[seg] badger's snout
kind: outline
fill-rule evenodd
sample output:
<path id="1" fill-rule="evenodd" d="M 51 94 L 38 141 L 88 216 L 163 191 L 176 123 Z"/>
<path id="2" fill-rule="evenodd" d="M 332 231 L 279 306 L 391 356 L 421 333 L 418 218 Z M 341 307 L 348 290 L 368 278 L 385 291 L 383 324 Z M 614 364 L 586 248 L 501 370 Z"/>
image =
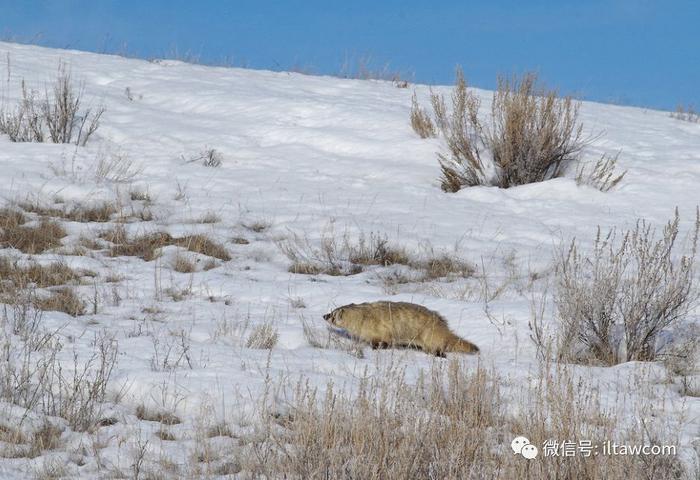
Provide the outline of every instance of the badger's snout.
<path id="1" fill-rule="evenodd" d="M 331 314 L 329 313 L 323 315 L 323 319 L 326 321 L 330 321 L 331 318 Z"/>

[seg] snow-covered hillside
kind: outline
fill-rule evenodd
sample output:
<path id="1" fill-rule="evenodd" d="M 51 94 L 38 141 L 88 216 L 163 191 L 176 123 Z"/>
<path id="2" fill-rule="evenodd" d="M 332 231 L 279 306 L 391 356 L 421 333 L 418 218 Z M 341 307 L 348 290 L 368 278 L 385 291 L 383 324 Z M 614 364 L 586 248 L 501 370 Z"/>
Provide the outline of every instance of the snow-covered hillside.
<path id="1" fill-rule="evenodd" d="M 100 126 L 85 147 L 48 143 L 14 143 L 0 134 L 0 208 L 21 205 L 68 210 L 76 206 L 112 204 L 115 211 L 106 222 L 61 221 L 67 233 L 60 246 L 32 256 L 10 248 L 0 251 L 2 256 L 48 263 L 60 260 L 96 275 L 82 278 L 76 290 L 86 305 L 87 314 L 75 317 L 60 312 L 44 312 L 41 327 L 58 331 L 64 347 L 59 354 L 68 365 L 90 358 L 98 336 L 109 335 L 118 345 L 117 363 L 111 375 L 105 417 L 115 417 L 116 423 L 89 434 L 65 433 L 63 446 L 36 458 L 0 458 L 0 477 L 19 478 L 51 457 L 67 460 L 69 477 L 95 478 L 98 461 L 86 453 L 83 467 L 72 463 L 71 456 L 91 439 L 100 438 L 102 455 L 116 469 L 131 471 L 133 446 L 151 438 L 157 427 L 136 418 L 137 407 L 176 414 L 183 422 L 173 428 L 180 439 L 203 417 L 242 431 L 252 428 L 261 399 L 275 384 L 274 401 L 281 409 L 299 377 L 323 389 L 329 382 L 352 391 L 361 377 L 392 361 L 405 365 L 409 381 L 438 360 L 416 350 L 365 350 L 360 356 L 331 343 L 327 349 L 312 346 L 308 336 L 327 337 L 323 314 L 340 305 L 385 299 L 420 303 L 442 314 L 456 333 L 480 346 L 481 355 L 459 358 L 467 370 L 483 364 L 503 378 L 505 392 L 513 392 L 538 376 L 540 363 L 530 336 L 531 303 L 550 286 L 554 253 L 574 238 L 590 247 L 598 226 L 629 228 L 641 217 L 661 228 L 679 207 L 682 235 L 691 230 L 700 196 L 700 124 L 671 119 L 666 112 L 583 102 L 579 116 L 591 143 L 582 156 L 586 161 L 621 152 L 617 167 L 628 172 L 620 184 L 609 193 L 576 184 L 572 176 L 508 189 L 475 186 L 450 195 L 439 188 L 436 154 L 443 147 L 440 139 L 421 139 L 410 129 L 409 114 L 414 88 L 421 103 L 428 104 L 429 86 L 398 87 L 390 82 L 352 80 L 287 73 L 199 66 L 173 61 L 147 61 L 0 42 L 0 81 L 3 105 L 13 107 L 21 97 L 20 81 L 43 94 L 64 64 L 77 84 L 82 84 L 85 106 L 105 106 Z M 358 242 L 360 238 L 383 238 L 417 257 L 448 254 L 477 266 L 474 276 L 413 281 L 406 266 L 370 266 L 354 276 L 292 274 L 287 250 L 320 251 L 328 243 Z M 681 442 L 679 454 L 691 461 L 700 430 L 700 398 L 681 394 L 661 364 L 628 363 L 612 367 L 575 367 L 613 409 L 622 390 L 638 402 L 662 405 Z M 110 244 L 98 236 L 121 224 L 130 236 L 162 231 L 177 239 L 202 233 L 225 247 L 231 259 L 213 259 L 173 241 L 153 260 L 110 254 Z M 279 334 L 274 348 L 249 348 L 251 334 L 266 325 Z M 0 428 L 22 420 L 22 409 L 1 403 Z M 202 155 L 214 149 L 221 166 L 204 167 Z M 184 440 L 168 451 L 176 460 L 190 445 Z M 484 115 L 492 93 L 478 90 Z M 42 420 L 33 413 L 22 421 L 22 430 Z M 176 272 L 177 261 L 190 262 L 194 272 Z M 697 307 L 684 320 L 695 324 L 700 317 Z M 99 243 L 94 249 L 85 247 L 90 239 Z"/>

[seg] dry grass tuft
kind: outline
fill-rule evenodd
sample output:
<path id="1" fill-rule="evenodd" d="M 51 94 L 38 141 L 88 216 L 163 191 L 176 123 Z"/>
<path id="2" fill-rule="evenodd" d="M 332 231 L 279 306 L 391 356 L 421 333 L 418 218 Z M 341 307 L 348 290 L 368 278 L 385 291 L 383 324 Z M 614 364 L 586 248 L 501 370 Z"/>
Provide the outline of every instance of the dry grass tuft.
<path id="1" fill-rule="evenodd" d="M 0 229 L 4 230 L 7 229 L 13 229 L 19 226 L 24 224 L 27 220 L 25 215 L 21 211 L 14 209 L 4 208 L 0 210 Z"/>
<path id="2" fill-rule="evenodd" d="M 102 231 L 98 235 L 99 238 L 115 244 L 122 244 L 127 242 L 128 236 L 126 230 L 123 225 L 118 225 Z"/>
<path id="3" fill-rule="evenodd" d="M 198 253 L 219 259 L 225 261 L 231 260 L 231 258 L 224 246 L 204 235 L 190 235 L 175 240 L 175 244 L 188 249 L 189 251 Z"/>
<path id="4" fill-rule="evenodd" d="M 33 254 L 37 254 L 57 247 L 61 245 L 61 239 L 67 235 L 62 226 L 58 223 L 52 220 L 42 219 L 35 225 L 26 226 L 26 217 L 20 213 L 10 210 L 0 211 L 0 248 L 16 248 L 24 253 Z"/>
<path id="5" fill-rule="evenodd" d="M 160 440 L 165 441 L 176 441 L 177 437 L 170 431 L 170 429 L 165 428 L 161 428 L 155 432 L 155 434 Z"/>
<path id="6" fill-rule="evenodd" d="M 39 288 L 51 287 L 69 284 L 78 282 L 82 276 L 91 274 L 93 272 L 85 272 L 72 269 L 62 262 L 57 262 L 46 265 L 42 265 L 35 262 L 30 263 L 26 266 L 21 266 L 18 260 L 11 260 L 6 257 L 0 257 L 0 278 L 4 281 L 9 281 L 16 288 L 25 288 L 31 284 Z"/>
<path id="7" fill-rule="evenodd" d="M 57 449 L 60 445 L 60 439 L 62 435 L 62 430 L 58 427 L 50 423 L 46 422 L 34 432 L 33 432 L 30 446 L 32 454 L 31 456 L 37 456 L 44 451 Z"/>
<path id="8" fill-rule="evenodd" d="M 96 205 L 89 206 L 87 205 L 76 205 L 68 209 L 64 208 L 62 209 L 43 206 L 37 202 L 26 202 L 19 205 L 24 211 L 28 212 L 35 213 L 41 216 L 59 218 L 76 222 L 86 223 L 91 222 L 109 222 L 113 214 L 117 213 L 117 209 L 111 204 L 106 202 Z"/>
<path id="9" fill-rule="evenodd" d="M 210 224 L 217 223 L 221 221 L 221 217 L 220 216 L 213 212 L 208 212 L 200 218 L 197 222 L 199 223 L 206 224 Z"/>
<path id="10" fill-rule="evenodd" d="M 432 121 L 429 114 L 418 104 L 415 91 L 412 97 L 412 103 L 410 115 L 410 120 L 413 130 L 422 138 L 426 138 L 435 137 L 437 134 L 434 123 Z"/>
<path id="11" fill-rule="evenodd" d="M 136 417 L 140 420 L 156 422 L 170 426 L 182 423 L 181 419 L 171 412 L 156 411 L 147 409 L 144 405 L 139 405 L 136 409 L 135 413 Z"/>
<path id="12" fill-rule="evenodd" d="M 78 316 L 86 314 L 86 308 L 84 303 L 76 293 L 74 289 L 69 287 L 64 287 L 51 291 L 50 297 L 35 297 L 34 304 L 37 309 L 44 311 L 57 311 L 66 313 L 72 316 Z"/>
<path id="13" fill-rule="evenodd" d="M 148 203 L 152 203 L 152 199 L 148 191 L 136 189 L 132 189 L 129 193 L 131 201 L 140 201 Z"/>
<path id="14" fill-rule="evenodd" d="M 118 244 L 110 249 L 110 255 L 114 257 L 119 256 L 133 256 L 141 258 L 146 261 L 152 261 L 158 256 L 157 251 L 161 248 L 173 244 L 174 240 L 167 232 L 154 232 L 128 239 L 124 238 L 116 237 L 115 240 L 121 240 L 113 242 Z M 119 230 L 115 234 L 120 235 Z"/>
<path id="15" fill-rule="evenodd" d="M 360 235 L 357 245 L 347 245 L 349 253 L 348 260 L 355 265 L 376 265 L 387 266 L 397 264 L 408 265 L 410 261 L 408 256 L 404 249 L 390 244 L 387 238 L 371 232 L 368 239 L 364 234 Z"/>
<path id="16" fill-rule="evenodd" d="M 626 170 L 617 176 L 615 171 L 619 153 L 613 157 L 609 157 L 604 154 L 593 166 L 581 165 L 577 171 L 576 179 L 577 185 L 587 185 L 597 189 L 603 192 L 608 192 L 620 182 L 626 174 Z"/>
<path id="17" fill-rule="evenodd" d="M 270 228 L 271 224 L 270 222 L 262 220 L 258 220 L 253 222 L 242 224 L 245 228 L 256 233 L 260 233 Z"/>
<path id="18" fill-rule="evenodd" d="M 368 266 L 378 266 L 405 265 L 419 272 L 414 275 L 403 275 L 407 283 L 415 281 L 428 281 L 440 278 L 469 277 L 473 275 L 476 269 L 472 264 L 449 253 L 436 253 L 431 249 L 423 256 L 409 254 L 404 247 L 392 244 L 384 235 L 372 233 L 368 236 L 363 233 L 354 241 L 347 233 L 339 237 L 330 229 L 322 232 L 320 248 L 315 246 L 307 239 L 294 235 L 277 243 L 278 247 L 292 262 L 289 271 L 298 274 L 344 276 L 362 273 Z"/>
<path id="19" fill-rule="evenodd" d="M 372 233 L 368 238 L 362 233 L 357 241 L 353 241 L 347 233 L 339 237 L 330 228 L 321 233 L 321 243 L 320 247 L 313 246 L 308 239 L 299 237 L 295 234 L 290 238 L 277 242 L 277 247 L 293 262 L 288 271 L 293 273 L 314 275 L 321 274 L 336 276 L 357 274 L 364 271 L 364 267 L 376 265 L 386 266 L 396 264 L 406 264 L 410 261 L 403 248 L 391 245 L 385 237 Z"/>
<path id="20" fill-rule="evenodd" d="M 196 265 L 194 261 L 182 255 L 177 255 L 174 260 L 172 269 L 180 273 L 192 273 L 196 271 Z"/>
<path id="21" fill-rule="evenodd" d="M 246 341 L 246 347 L 256 349 L 272 349 L 277 343 L 279 336 L 277 329 L 270 323 L 265 323 L 255 327 Z"/>
<path id="22" fill-rule="evenodd" d="M 408 263 L 411 267 L 421 272 L 420 281 L 428 281 L 442 278 L 463 277 L 472 277 L 476 272 L 476 267 L 472 264 L 453 255 L 446 253 L 436 255 L 432 252 L 428 257 L 420 260 L 414 260 Z"/>
<path id="23" fill-rule="evenodd" d="M 110 256 L 136 256 L 146 261 L 150 261 L 155 259 L 160 248 L 171 245 L 183 247 L 192 252 L 198 253 L 227 261 L 232 259 L 224 246 L 204 235 L 192 235 L 179 238 L 175 238 L 165 232 L 154 232 L 130 238 L 126 234 L 123 228 L 119 227 L 102 233 L 101 238 L 116 244 L 110 251 Z"/>

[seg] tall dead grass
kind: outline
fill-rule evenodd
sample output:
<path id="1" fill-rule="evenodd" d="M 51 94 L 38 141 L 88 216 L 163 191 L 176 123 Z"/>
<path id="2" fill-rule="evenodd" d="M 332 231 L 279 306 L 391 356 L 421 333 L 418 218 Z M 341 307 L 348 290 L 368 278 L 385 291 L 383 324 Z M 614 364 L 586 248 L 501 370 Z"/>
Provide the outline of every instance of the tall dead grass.
<path id="1" fill-rule="evenodd" d="M 412 97 L 412 102 L 410 116 L 410 122 L 413 129 L 421 138 L 426 138 L 435 137 L 437 133 L 435 126 L 428 112 L 425 111 L 418 103 L 415 91 Z"/>
<path id="2" fill-rule="evenodd" d="M 524 391 L 521 408 L 514 408 L 513 399 L 502 393 L 499 379 L 480 365 L 470 370 L 453 360 L 424 372 L 415 383 L 407 383 L 403 368 L 393 365 L 375 375 L 364 375 L 354 395 L 329 384 L 323 394 L 300 380 L 288 406 L 281 412 L 267 403 L 261 407 L 261 423 L 253 441 L 243 449 L 239 458 L 242 467 L 252 475 L 267 478 L 313 479 L 343 478 L 374 479 L 434 478 L 438 479 L 493 478 L 543 479 L 548 478 L 604 478 L 613 480 L 634 478 L 691 479 L 692 473 L 674 456 L 627 456 L 585 455 L 576 450 L 576 456 L 544 456 L 542 448 L 547 440 L 600 443 L 606 440 L 677 445 L 679 438 L 670 428 L 649 421 L 642 425 L 627 425 L 601 406 L 596 389 L 588 386 L 563 369 L 546 367 L 535 384 Z M 514 454 L 510 447 L 511 439 L 524 434 L 541 451 L 534 461 Z"/>

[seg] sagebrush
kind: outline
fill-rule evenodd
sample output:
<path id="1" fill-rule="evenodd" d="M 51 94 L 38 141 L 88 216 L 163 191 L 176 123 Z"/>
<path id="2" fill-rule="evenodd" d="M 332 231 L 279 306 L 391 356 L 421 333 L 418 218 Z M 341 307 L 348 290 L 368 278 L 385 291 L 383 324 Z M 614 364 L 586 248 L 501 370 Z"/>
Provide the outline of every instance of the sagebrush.
<path id="1" fill-rule="evenodd" d="M 694 265 L 700 228 L 700 212 L 696 211 L 696 219 L 688 251 L 682 255 L 676 251 L 680 218 L 677 210 L 675 215 L 664 227 L 660 234 L 646 221 L 640 219 L 634 227 L 619 234 L 614 228 L 604 235 L 599 229 L 591 252 L 582 251 L 578 242 L 574 240 L 567 251 L 559 256 L 556 277 L 555 301 L 556 307 L 556 329 L 551 335 L 552 347 L 559 360 L 610 365 L 627 361 L 647 361 L 656 359 L 660 352 L 657 339 L 660 332 L 679 325 L 690 308 L 698 298 L 694 275 Z M 540 347 L 546 348 L 547 338 L 541 324 L 533 324 L 534 336 Z"/>
<path id="2" fill-rule="evenodd" d="M 449 111 L 443 95 L 431 93 L 431 102 L 436 126 L 446 144 L 446 151 L 437 155 L 442 172 L 441 186 L 444 191 L 455 192 L 465 187 L 479 185 L 490 185 L 505 188 L 541 181 L 561 176 L 569 165 L 578 159 L 578 155 L 586 144 L 578 116 L 580 103 L 569 97 L 560 97 L 556 91 L 541 87 L 535 74 L 526 74 L 521 78 L 499 79 L 497 91 L 493 95 L 490 111 L 490 123 L 483 122 L 479 116 L 481 103 L 478 97 L 468 89 L 462 71 L 458 69 L 455 87 L 451 96 L 451 107 Z M 411 111 L 412 124 L 418 133 L 428 128 L 424 113 L 416 103 Z"/>
<path id="3" fill-rule="evenodd" d="M 14 108 L 7 108 L 4 104 L 0 110 L 0 132 L 6 134 L 12 142 L 35 142 L 72 143 L 83 147 L 99 127 L 101 118 L 106 109 L 102 106 L 84 108 L 83 86 L 75 86 L 70 72 L 61 64 L 55 83 L 46 89 L 43 96 L 39 92 L 28 89 L 23 79 L 21 83 L 21 99 Z"/>

